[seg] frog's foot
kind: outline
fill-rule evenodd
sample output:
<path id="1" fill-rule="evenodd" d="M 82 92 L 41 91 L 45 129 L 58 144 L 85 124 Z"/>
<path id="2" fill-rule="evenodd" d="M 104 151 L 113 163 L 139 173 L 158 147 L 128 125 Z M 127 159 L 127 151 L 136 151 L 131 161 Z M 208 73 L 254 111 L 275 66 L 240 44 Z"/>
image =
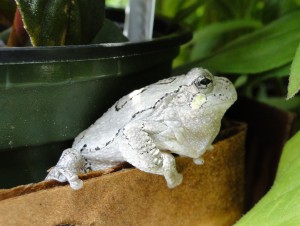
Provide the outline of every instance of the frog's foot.
<path id="1" fill-rule="evenodd" d="M 68 181 L 71 187 L 76 190 L 82 188 L 83 184 L 82 180 L 79 179 L 77 175 L 81 168 L 83 163 L 83 160 L 80 153 L 76 150 L 71 148 L 70 149 L 66 149 L 62 154 L 56 166 L 55 166 L 50 169 L 48 174 L 45 180 L 56 180 L 60 182 L 64 182 Z"/>
<path id="2" fill-rule="evenodd" d="M 194 158 L 193 161 L 196 165 L 203 165 L 205 162 L 203 158 L 201 157 L 197 158 Z"/>
<path id="3" fill-rule="evenodd" d="M 79 179 L 77 175 L 74 173 L 73 173 L 68 169 L 63 167 L 57 166 L 51 168 L 49 173 L 45 179 L 46 180 L 56 180 L 60 182 L 64 182 L 68 181 L 72 189 L 73 188 L 75 190 L 81 189 L 83 186 L 83 181 Z"/>
<path id="4" fill-rule="evenodd" d="M 145 131 L 145 127 L 143 123 L 135 123 L 125 127 L 123 131 L 122 142 L 124 143 L 120 147 L 121 152 L 126 161 L 127 161 L 139 169 L 146 172 L 161 175 L 165 177 L 167 184 L 169 188 L 174 188 L 182 183 L 183 177 L 180 173 L 177 172 L 175 159 L 173 155 L 159 150 L 156 146 L 149 134 L 149 131 Z"/>

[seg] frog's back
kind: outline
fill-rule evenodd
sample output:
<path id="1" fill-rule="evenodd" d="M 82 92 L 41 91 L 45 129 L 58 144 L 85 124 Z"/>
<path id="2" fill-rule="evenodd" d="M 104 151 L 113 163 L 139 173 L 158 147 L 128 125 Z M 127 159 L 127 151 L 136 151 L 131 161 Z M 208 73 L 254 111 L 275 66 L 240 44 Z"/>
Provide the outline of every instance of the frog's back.
<path id="1" fill-rule="evenodd" d="M 156 83 L 134 91 L 118 100 L 116 103 L 93 124 L 85 131 L 80 134 L 75 140 L 73 146 L 82 146 L 88 143 L 97 143 L 94 145 L 100 148 L 104 147 L 113 141 L 124 127 L 129 122 L 141 119 L 147 119 L 160 104 L 163 103 L 166 98 L 174 93 L 178 92 L 182 86 L 187 85 L 186 76 L 182 75 L 183 76 L 172 77 L 159 81 Z"/>

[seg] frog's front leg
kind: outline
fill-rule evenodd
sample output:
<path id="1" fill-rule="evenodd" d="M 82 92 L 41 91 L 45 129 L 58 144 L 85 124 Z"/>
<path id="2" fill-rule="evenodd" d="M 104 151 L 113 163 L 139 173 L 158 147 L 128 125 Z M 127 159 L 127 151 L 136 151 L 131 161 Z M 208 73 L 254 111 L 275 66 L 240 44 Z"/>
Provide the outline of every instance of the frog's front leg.
<path id="1" fill-rule="evenodd" d="M 163 125 L 156 123 L 155 128 L 151 122 L 135 122 L 129 124 L 123 129 L 123 133 L 121 139 L 120 150 L 122 154 L 126 161 L 127 161 L 137 168 L 143 171 L 164 176 L 167 182 L 168 188 L 173 188 L 181 184 L 183 178 L 181 174 L 177 172 L 175 159 L 173 155 L 158 149 L 158 148 L 151 137 L 151 133 L 159 133 Z M 149 128 L 153 128 L 153 132 L 151 129 L 149 130 Z"/>
<path id="2" fill-rule="evenodd" d="M 64 182 L 68 181 L 71 187 L 76 190 L 82 188 L 83 184 L 82 180 L 79 179 L 77 175 L 80 171 L 83 165 L 83 159 L 79 151 L 75 149 L 71 148 L 64 150 L 56 166 L 55 166 L 50 169 L 48 174 L 45 180 L 56 180 L 60 182 Z"/>

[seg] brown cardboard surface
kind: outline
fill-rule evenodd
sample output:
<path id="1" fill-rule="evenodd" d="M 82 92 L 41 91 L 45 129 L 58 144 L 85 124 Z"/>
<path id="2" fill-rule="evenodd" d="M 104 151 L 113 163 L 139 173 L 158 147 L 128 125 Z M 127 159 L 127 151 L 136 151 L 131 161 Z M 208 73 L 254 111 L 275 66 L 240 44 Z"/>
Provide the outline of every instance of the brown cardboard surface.
<path id="1" fill-rule="evenodd" d="M 194 164 L 192 160 L 184 157 L 176 157 L 177 168 L 184 176 L 183 184 L 173 189 L 168 188 L 163 177 L 146 173 L 134 168 L 111 172 L 117 169 L 109 170 L 105 172 L 95 172 L 85 176 L 84 186 L 82 190 L 74 191 L 67 185 L 62 185 L 55 182 L 43 182 L 4 190 L 0 190 L 0 225 L 61 225 L 65 224 L 74 225 L 186 225 L 231 225 L 243 214 L 244 186 L 244 150 L 245 128 L 241 126 L 234 134 L 214 144 L 214 149 L 204 155 L 205 164 L 200 166 Z"/>

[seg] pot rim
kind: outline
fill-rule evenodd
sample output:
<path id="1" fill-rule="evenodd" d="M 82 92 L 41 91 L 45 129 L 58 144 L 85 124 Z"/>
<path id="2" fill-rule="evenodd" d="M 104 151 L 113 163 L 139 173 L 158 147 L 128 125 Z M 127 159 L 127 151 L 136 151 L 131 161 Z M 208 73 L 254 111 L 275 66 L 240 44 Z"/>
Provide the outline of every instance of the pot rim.
<path id="1" fill-rule="evenodd" d="M 105 43 L 99 44 L 78 45 L 58 46 L 21 47 L 8 47 L 0 48 L 0 65 L 22 64 L 35 63 L 67 62 L 72 61 L 95 60 L 105 58 L 120 58 L 131 55 L 141 55 L 146 53 L 144 52 L 151 52 L 160 51 L 163 49 L 173 48 L 189 41 L 192 37 L 192 33 L 188 28 L 177 24 L 171 33 L 164 34 L 160 37 L 156 37 L 150 40 L 138 42 Z M 155 26 L 154 30 L 164 30 L 160 33 L 166 33 L 167 27 L 171 25 L 171 23 L 167 18 L 155 17 Z M 113 19 L 123 22 L 124 12 L 117 9 L 109 9 L 107 11 L 109 16 L 113 14 L 117 14 L 117 17 L 113 16 Z"/>

